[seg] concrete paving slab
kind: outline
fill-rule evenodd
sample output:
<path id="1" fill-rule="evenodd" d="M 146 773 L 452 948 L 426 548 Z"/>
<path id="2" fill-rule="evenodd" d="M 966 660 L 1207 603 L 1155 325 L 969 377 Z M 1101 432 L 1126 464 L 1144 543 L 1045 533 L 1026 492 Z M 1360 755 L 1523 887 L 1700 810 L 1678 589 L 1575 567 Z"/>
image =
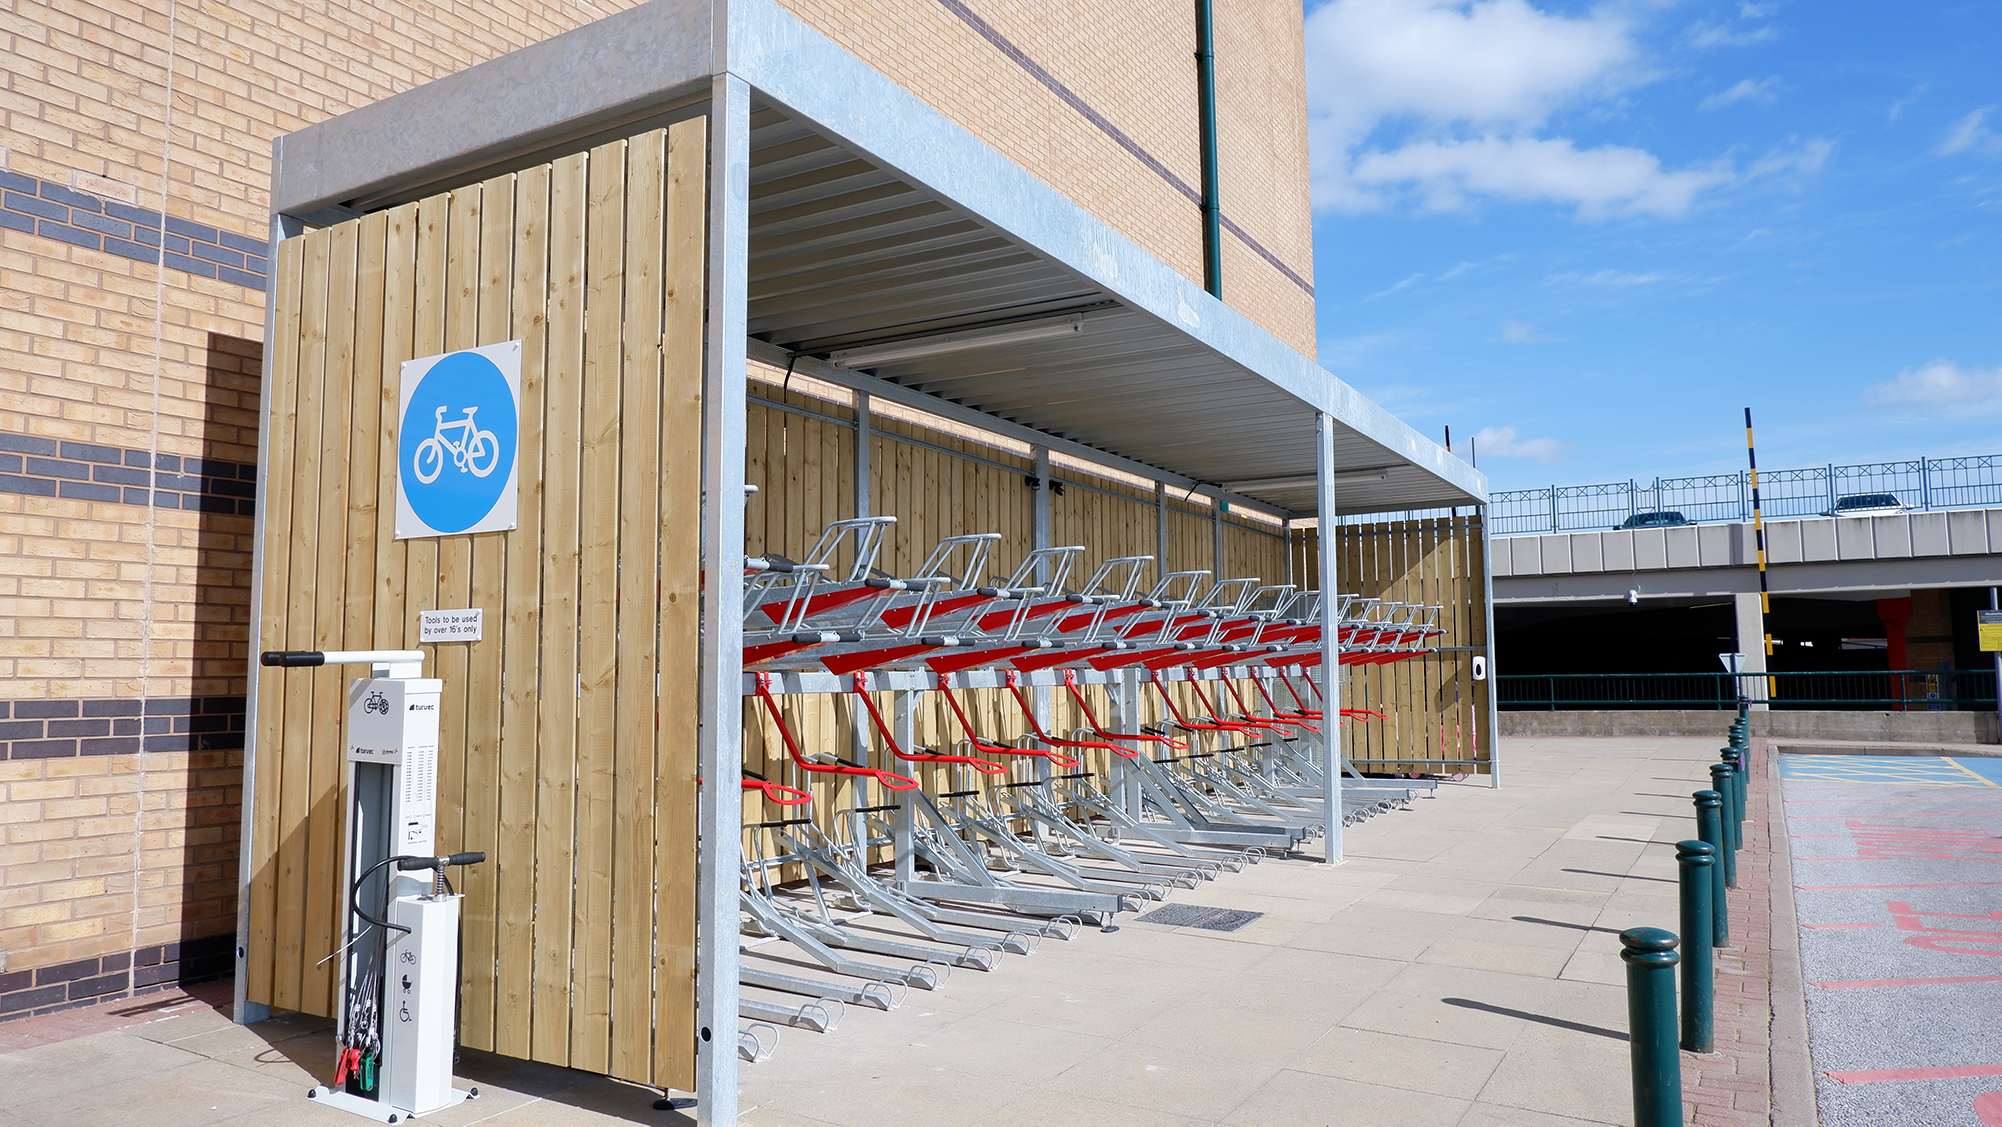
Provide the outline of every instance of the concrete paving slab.
<path id="1" fill-rule="evenodd" d="M 190 1127 L 209 1124 L 233 1112 L 264 1113 L 267 1122 L 284 1122 L 294 1103 L 304 1105 L 304 1085 L 259 1075 L 231 1065 L 199 1057 L 190 1057 L 189 1064 L 139 1075 L 105 1077 L 91 1083 L 70 1082 L 41 1090 L 56 1093 L 15 1107 L 15 1112 L 30 1124 L 65 1125 L 132 1125 L 136 1127 Z"/>
<path id="2" fill-rule="evenodd" d="M 1548 1056 L 1513 1051 L 1500 1063 L 1478 1098 L 1485 1104 L 1500 1104 L 1525 1110 L 1604 1123 L 1628 1123 L 1632 1117 L 1631 1080 L 1622 1045 L 1618 1064 L 1582 1059 L 1576 1055 Z"/>
<path id="3" fill-rule="evenodd" d="M 1276 1065 L 1238 1061 L 1228 1068 L 1219 1068 L 1216 1059 L 1203 1054 L 1120 1041 L 1071 1067 L 1041 1086 L 1053 1091 L 1077 1094 L 1138 1108 L 1211 1121 L 1219 1121 L 1258 1087 L 1280 1071 Z"/>
<path id="4" fill-rule="evenodd" d="M 976 1121 L 971 1127 L 1045 1127 L 1053 1123 L 1088 1123 L 1096 1127 L 1208 1127 L 1213 1121 L 1189 1118 L 1150 1108 L 1140 1108 L 1074 1094 L 1037 1090 Z M 764 1127 L 746 1120 L 747 1127 Z"/>
<path id="5" fill-rule="evenodd" d="M 1460 1121 L 1470 1104 L 1466 1101 L 1367 1082 L 1288 1070 L 1264 1084 L 1222 1122 L 1233 1127 L 1270 1127 L 1276 1123 L 1309 1127 L 1452 1127 Z"/>
<path id="6" fill-rule="evenodd" d="M 1467 1100 L 1475 1098 L 1505 1054 L 1498 1050 L 1409 1037 L 1341 1026 L 1328 1032 L 1288 1065 L 1293 1070 Z"/>

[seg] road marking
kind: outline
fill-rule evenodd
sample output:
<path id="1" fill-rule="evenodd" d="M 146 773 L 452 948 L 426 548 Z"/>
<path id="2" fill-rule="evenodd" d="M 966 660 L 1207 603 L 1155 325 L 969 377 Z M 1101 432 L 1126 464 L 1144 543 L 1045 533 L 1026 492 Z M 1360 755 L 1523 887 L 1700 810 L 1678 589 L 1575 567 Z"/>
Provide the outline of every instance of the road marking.
<path id="1" fill-rule="evenodd" d="M 1850 856 L 1846 857 L 1798 857 L 1794 859 L 1799 862 L 1822 861 L 1905 861 L 1929 859 L 1950 860 L 1964 862 L 1989 863 L 2002 862 L 2002 856 L 1992 857 L 1950 857 L 1942 858 L 1922 856 Z"/>
<path id="2" fill-rule="evenodd" d="M 1926 985 L 1959 984 L 2002 982 L 2002 975 L 1982 976 L 1838 981 L 1812 982 L 1815 987 L 1826 989 L 1896 987 Z"/>
<path id="3" fill-rule="evenodd" d="M 1878 884 L 1862 885 L 1829 885 L 1807 886 L 1795 885 L 1796 889 L 1806 891 L 1853 890 L 1881 890 L 1915 888 L 1985 887 L 2002 886 L 2002 882 L 1955 882 L 1949 883 Z"/>
<path id="4" fill-rule="evenodd" d="M 1969 768 L 1954 758 L 1946 757 L 1942 761 L 1964 772 L 1971 777 L 1979 781 L 1982 786 L 1997 787 L 1996 783 L 1985 776 Z"/>
<path id="5" fill-rule="evenodd" d="M 1840 1072 L 1829 1071 L 1824 1074 L 1842 1083 L 1862 1083 L 1888 1081 L 1946 1079 L 2002 1075 L 2002 1064 L 1933 1068 L 1870 1070 Z"/>

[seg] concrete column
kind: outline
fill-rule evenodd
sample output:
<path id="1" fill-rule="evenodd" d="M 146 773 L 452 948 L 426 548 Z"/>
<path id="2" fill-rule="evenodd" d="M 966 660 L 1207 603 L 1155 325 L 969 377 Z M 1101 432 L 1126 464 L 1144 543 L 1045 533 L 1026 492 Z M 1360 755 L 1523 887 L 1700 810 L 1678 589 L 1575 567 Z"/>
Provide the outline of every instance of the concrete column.
<path id="1" fill-rule="evenodd" d="M 1763 616 L 1761 612 L 1761 596 L 1756 591 L 1733 594 L 1735 622 L 1736 649 L 1744 655 L 1742 672 L 1748 674 L 1765 674 L 1768 670 L 1766 654 Z M 1758 711 L 1767 710 L 1768 682 L 1763 676 L 1740 678 L 1740 692 L 1752 699 L 1751 709 Z"/>

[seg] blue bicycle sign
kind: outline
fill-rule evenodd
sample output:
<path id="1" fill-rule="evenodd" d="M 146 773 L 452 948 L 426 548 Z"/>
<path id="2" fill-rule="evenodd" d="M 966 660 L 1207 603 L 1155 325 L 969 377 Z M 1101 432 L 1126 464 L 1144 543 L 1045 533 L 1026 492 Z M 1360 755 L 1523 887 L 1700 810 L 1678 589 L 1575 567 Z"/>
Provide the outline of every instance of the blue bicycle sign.
<path id="1" fill-rule="evenodd" d="M 400 539 L 504 530 L 515 528 L 518 470 L 520 342 L 509 342 L 405 362 L 401 372 L 401 408 L 398 446 L 396 536 Z"/>

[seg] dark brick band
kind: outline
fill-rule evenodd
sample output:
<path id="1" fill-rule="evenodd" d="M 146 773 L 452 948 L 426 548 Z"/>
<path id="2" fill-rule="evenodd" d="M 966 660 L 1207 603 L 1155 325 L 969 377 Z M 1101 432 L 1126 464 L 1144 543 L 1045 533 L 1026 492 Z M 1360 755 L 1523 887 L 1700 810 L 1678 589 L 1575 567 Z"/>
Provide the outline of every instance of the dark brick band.
<path id="1" fill-rule="evenodd" d="M 0 228 L 8 228 L 261 291 L 266 289 L 268 245 L 260 240 L 97 197 L 60 184 L 0 170 Z"/>
<path id="2" fill-rule="evenodd" d="M 256 467 L 252 464 L 165 455 L 154 456 L 146 451 L 0 433 L 0 492 L 249 516 L 254 515 Z"/>
<path id="3" fill-rule="evenodd" d="M 187 984 L 223 976 L 233 970 L 233 936 L 221 935 L 183 941 L 30 970 L 0 973 L 0 1021 L 104 1002 L 173 985 Z"/>
<path id="4" fill-rule="evenodd" d="M 244 696 L 170 699 L 60 699 L 0 701 L 0 759 L 26 759 L 157 752 L 229 750 L 245 747 L 245 700 Z"/>

